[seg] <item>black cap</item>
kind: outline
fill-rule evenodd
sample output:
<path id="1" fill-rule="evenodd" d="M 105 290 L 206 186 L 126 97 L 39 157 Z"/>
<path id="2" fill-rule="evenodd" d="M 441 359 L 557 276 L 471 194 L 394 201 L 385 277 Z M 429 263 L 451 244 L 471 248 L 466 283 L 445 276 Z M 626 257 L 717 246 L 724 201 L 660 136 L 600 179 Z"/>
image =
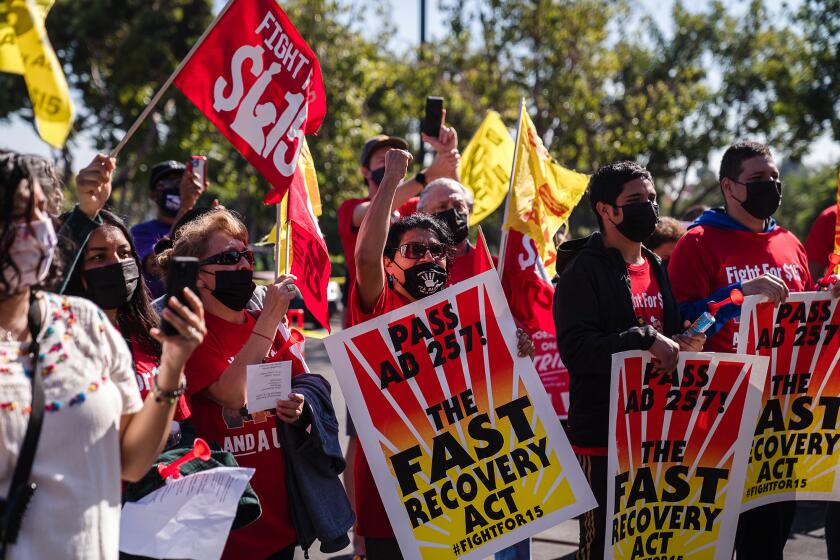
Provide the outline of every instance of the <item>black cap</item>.
<path id="1" fill-rule="evenodd" d="M 159 163 L 153 166 L 150 173 L 149 189 L 154 191 L 156 183 L 167 176 L 176 174 L 181 175 L 186 170 L 186 166 L 182 163 L 172 160 Z"/>
<path id="2" fill-rule="evenodd" d="M 408 150 L 408 143 L 402 138 L 384 135 L 377 135 L 367 140 L 363 148 L 360 160 L 361 166 L 367 168 L 370 159 L 374 151 L 383 147 L 389 147 L 404 150 Z"/>

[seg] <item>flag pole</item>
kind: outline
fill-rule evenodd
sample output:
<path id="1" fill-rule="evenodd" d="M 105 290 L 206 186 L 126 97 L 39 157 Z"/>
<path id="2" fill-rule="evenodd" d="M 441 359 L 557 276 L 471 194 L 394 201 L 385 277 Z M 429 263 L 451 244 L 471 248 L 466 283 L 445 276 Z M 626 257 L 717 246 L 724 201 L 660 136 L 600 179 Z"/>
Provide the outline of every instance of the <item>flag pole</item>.
<path id="1" fill-rule="evenodd" d="M 525 98 L 523 97 L 521 101 L 520 111 L 515 138 L 515 147 L 508 192 L 505 201 L 505 207 L 503 217 L 501 243 L 500 241 L 499 263 L 498 272 L 501 279 L 506 259 L 506 249 L 508 238 L 508 229 L 504 226 L 507 221 L 510 208 L 510 204 L 516 173 L 517 162 L 519 153 L 520 138 L 522 127 L 522 116 L 525 110 Z"/>
<path id="2" fill-rule="evenodd" d="M 275 272 L 275 281 L 281 275 L 280 258 L 281 247 L 280 236 L 281 230 L 280 230 L 282 206 L 283 202 L 281 199 L 281 202 L 275 205 L 276 215 L 275 230 L 274 256 Z"/>
<path id="3" fill-rule="evenodd" d="M 215 27 L 220 20 L 236 0 L 229 0 L 217 17 L 211 23 L 196 42 L 186 56 L 180 63 L 175 70 L 168 78 L 126 133 L 118 144 L 110 153 L 110 157 L 116 158 L 130 139 L 136 132 L 140 126 L 154 109 L 164 94 L 169 88 L 177 76 L 208 35 Z"/>
<path id="4" fill-rule="evenodd" d="M 291 231 L 292 227 L 291 222 L 291 185 L 285 198 L 286 211 L 285 234 L 285 247 L 284 274 L 289 274 L 290 267 L 291 245 Z M 279 227 L 279 222 L 280 214 L 278 209 L 278 229 Z"/>

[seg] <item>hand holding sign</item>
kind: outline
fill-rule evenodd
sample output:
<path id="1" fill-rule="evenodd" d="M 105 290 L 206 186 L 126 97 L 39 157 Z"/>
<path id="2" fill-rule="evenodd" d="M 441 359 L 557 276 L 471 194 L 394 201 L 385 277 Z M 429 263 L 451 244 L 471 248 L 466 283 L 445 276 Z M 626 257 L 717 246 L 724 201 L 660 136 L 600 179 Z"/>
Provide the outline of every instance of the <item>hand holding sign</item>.
<path id="1" fill-rule="evenodd" d="M 766 297 L 768 301 L 776 303 L 781 303 L 785 301 L 789 295 L 789 290 L 786 284 L 777 276 L 768 273 L 742 283 L 742 291 L 744 296 L 757 295 L 762 295 Z"/>

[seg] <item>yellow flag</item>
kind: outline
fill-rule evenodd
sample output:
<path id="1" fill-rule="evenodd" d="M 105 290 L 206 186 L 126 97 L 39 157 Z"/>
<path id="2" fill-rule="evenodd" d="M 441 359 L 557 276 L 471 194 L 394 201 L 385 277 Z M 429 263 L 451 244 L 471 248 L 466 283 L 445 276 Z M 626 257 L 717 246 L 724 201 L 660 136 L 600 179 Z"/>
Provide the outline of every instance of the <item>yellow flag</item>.
<path id="1" fill-rule="evenodd" d="M 473 212 L 470 221 L 470 226 L 476 225 L 498 208 L 504 200 L 508 187 L 514 152 L 514 143 L 499 114 L 489 110 L 484 120 L 461 156 L 461 182 L 472 191 L 475 201 Z"/>
<path id="2" fill-rule="evenodd" d="M 14 28 L 11 24 L 11 4 L 10 0 L 0 0 L 0 71 L 3 72 L 21 75 L 24 73 L 23 61 L 18 48 Z"/>
<path id="3" fill-rule="evenodd" d="M 58 149 L 64 145 L 73 121 L 73 109 L 66 80 L 60 63 L 48 40 L 45 25 L 46 16 L 55 0 L 0 0 L 0 71 L 24 75 L 41 139 Z"/>
<path id="4" fill-rule="evenodd" d="M 313 213 L 316 217 L 321 215 L 322 209 L 316 172 L 313 159 L 307 143 L 304 137 L 303 143 L 297 165 L 303 173 L 310 205 Z M 280 203 L 280 240 L 280 270 L 284 269 L 286 251 L 285 244 L 286 240 L 287 214 L 288 205 L 286 203 L 289 195 L 288 191 Z M 277 226 L 275 225 L 268 234 L 261 239 L 258 245 L 272 245 L 276 243 L 277 235 Z M 288 268 L 291 269 L 291 261 Z"/>
<path id="5" fill-rule="evenodd" d="M 510 199 L 504 226 L 529 236 L 535 243 L 549 279 L 554 276 L 556 255 L 553 239 L 554 233 L 565 223 L 587 188 L 589 176 L 562 167 L 554 161 L 540 139 L 523 103 L 516 143 L 516 163 L 510 189 Z"/>

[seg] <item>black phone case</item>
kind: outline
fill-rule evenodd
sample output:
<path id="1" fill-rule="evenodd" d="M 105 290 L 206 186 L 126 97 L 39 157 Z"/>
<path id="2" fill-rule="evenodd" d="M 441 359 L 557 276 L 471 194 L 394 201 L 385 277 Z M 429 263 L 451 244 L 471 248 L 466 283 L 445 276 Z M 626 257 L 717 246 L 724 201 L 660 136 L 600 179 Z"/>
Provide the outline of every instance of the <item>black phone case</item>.
<path id="1" fill-rule="evenodd" d="M 168 303 L 169 298 L 174 296 L 178 298 L 181 303 L 187 304 L 181 296 L 184 287 L 189 288 L 196 293 L 196 283 L 199 265 L 198 259 L 191 257 L 174 257 L 170 263 L 167 275 L 167 290 L 164 307 L 165 308 Z M 168 321 L 161 319 L 161 329 L 164 335 L 169 336 L 178 335 L 177 331 Z"/>
<path id="2" fill-rule="evenodd" d="M 439 134 L 444 103 L 443 97 L 426 97 L 426 111 L 423 123 L 423 132 L 428 136 L 435 138 L 437 138 Z"/>

